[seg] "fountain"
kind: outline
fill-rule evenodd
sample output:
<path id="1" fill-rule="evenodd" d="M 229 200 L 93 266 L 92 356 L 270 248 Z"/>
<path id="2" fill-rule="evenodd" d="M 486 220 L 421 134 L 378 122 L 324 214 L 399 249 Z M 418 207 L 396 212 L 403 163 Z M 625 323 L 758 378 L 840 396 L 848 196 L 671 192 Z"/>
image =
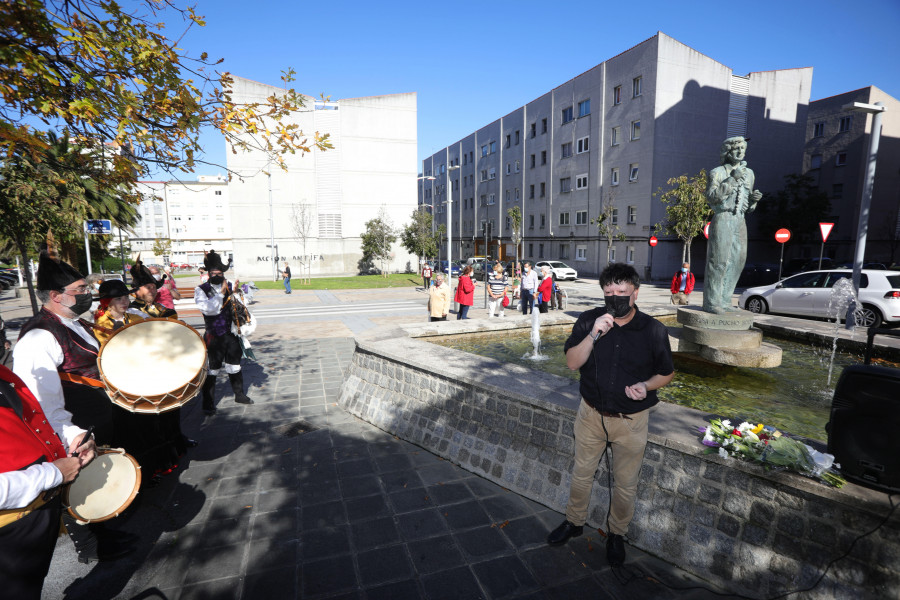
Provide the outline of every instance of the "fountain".
<path id="1" fill-rule="evenodd" d="M 846 315 L 851 302 L 856 303 L 856 293 L 850 278 L 842 278 L 837 281 L 831 289 L 827 314 L 835 319 L 835 330 L 832 342 L 831 362 L 829 366 L 827 381 L 830 386 L 833 371 L 834 357 L 837 350 L 838 336 L 838 330 L 840 326 L 840 319 Z"/>
<path id="2" fill-rule="evenodd" d="M 531 330 L 530 339 L 533 347 L 533 351 L 530 355 L 526 354 L 523 358 L 526 358 L 532 361 L 544 361 L 548 359 L 548 357 L 540 353 L 541 342 L 540 329 L 540 322 L 539 311 L 533 310 L 531 314 L 532 315 L 531 324 Z"/>

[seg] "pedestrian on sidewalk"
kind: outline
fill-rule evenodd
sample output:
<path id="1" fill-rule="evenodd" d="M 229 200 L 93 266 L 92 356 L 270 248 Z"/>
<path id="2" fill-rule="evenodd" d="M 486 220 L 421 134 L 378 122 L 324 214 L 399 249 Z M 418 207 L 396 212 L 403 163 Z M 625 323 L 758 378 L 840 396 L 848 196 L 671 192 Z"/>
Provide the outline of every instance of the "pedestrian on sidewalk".
<path id="1" fill-rule="evenodd" d="M 538 307 L 540 313 L 547 313 L 552 294 L 553 285 L 553 281 L 550 267 L 546 266 L 542 266 L 542 279 L 538 287 L 538 291 L 536 300 Z"/>
<path id="2" fill-rule="evenodd" d="M 460 276 L 455 298 L 454 300 L 459 304 L 459 310 L 457 314 L 457 320 L 468 319 L 468 311 L 474 303 L 474 295 L 475 283 L 472 278 L 473 270 L 472 265 L 467 265 Z"/>
<path id="3" fill-rule="evenodd" d="M 431 285 L 432 273 L 432 269 L 429 263 L 426 261 L 424 264 L 422 271 L 423 283 L 424 288 L 427 293 Z"/>
<path id="4" fill-rule="evenodd" d="M 435 275 L 435 284 L 429 290 L 429 299 L 427 307 L 430 317 L 430 321 L 446 321 L 449 310 L 450 300 L 450 295 L 449 286 L 444 283 L 444 274 L 438 271 Z"/>
<path id="5" fill-rule="evenodd" d="M 174 310 L 174 300 L 180 300 L 182 297 L 175 284 L 172 276 L 170 267 L 165 267 L 163 275 L 159 271 L 159 267 L 153 266 L 148 268 L 155 281 L 161 281 L 162 285 L 158 289 L 156 302 L 169 309 Z"/>
<path id="6" fill-rule="evenodd" d="M 616 262 L 603 269 L 599 279 L 605 298 L 605 306 L 586 311 L 578 318 L 564 347 L 568 368 L 580 370 L 580 393 L 582 398 L 574 424 L 575 456 L 565 521 L 547 536 L 548 545 L 559 545 L 583 533 L 596 471 L 604 453 L 611 451 L 613 485 L 607 523 L 607 560 L 611 566 L 623 565 L 625 557 L 624 536 L 634 515 L 636 495 L 647 438 L 650 409 L 659 402 L 656 390 L 668 384 L 675 375 L 667 329 L 658 321 L 638 310 L 635 304 L 641 280 L 632 266 Z"/>
<path id="7" fill-rule="evenodd" d="M 533 271 L 531 262 L 525 262 L 520 287 L 521 302 L 523 315 L 527 315 L 531 311 L 533 311 L 534 299 L 534 295 L 538 288 L 538 279 L 536 273 Z"/>
<path id="8" fill-rule="evenodd" d="M 290 294 L 292 293 L 290 281 L 291 281 L 291 271 L 289 265 L 285 260 L 284 265 L 284 269 L 282 272 L 283 279 L 283 283 L 285 290 L 285 294 Z"/>
<path id="9" fill-rule="evenodd" d="M 509 277 L 504 272 L 501 263 L 496 263 L 490 276 L 488 282 L 489 287 L 488 292 L 490 297 L 489 302 L 489 318 L 493 317 L 495 312 L 499 312 L 499 317 L 504 317 L 505 306 L 503 302 L 507 295 L 509 287 Z"/>
<path id="10" fill-rule="evenodd" d="M 670 291 L 672 295 L 671 298 L 672 304 L 679 305 L 689 305 L 689 296 L 693 291 L 695 283 L 695 277 L 690 271 L 690 263 L 684 262 L 681 269 L 675 273 L 672 279 Z"/>

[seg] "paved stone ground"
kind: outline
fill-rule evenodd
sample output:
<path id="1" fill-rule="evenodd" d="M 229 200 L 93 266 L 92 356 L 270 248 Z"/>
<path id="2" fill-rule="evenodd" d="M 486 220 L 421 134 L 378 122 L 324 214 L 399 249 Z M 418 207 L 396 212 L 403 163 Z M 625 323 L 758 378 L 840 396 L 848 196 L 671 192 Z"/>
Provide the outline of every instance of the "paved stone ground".
<path id="1" fill-rule="evenodd" d="M 60 538 L 43 598 L 273 599 L 292 598 L 648 598 L 653 599 L 714 597 L 704 590 L 673 591 L 661 582 L 685 588 L 698 582 L 673 566 L 630 547 L 627 569 L 614 571 L 605 564 L 605 544 L 595 530 L 559 548 L 548 548 L 543 539 L 563 516 L 482 479 L 345 413 L 335 403 L 353 348 L 353 339 L 261 341 L 254 346 L 261 362 L 244 367 L 256 406 L 234 405 L 224 379 L 218 382 L 219 414 L 207 419 L 193 402 L 184 409 L 185 430 L 202 442 L 160 486 L 142 493 L 129 511 L 113 523 L 140 536 L 142 545 L 136 555 L 108 564 L 82 565 L 76 562 L 68 538 Z M 300 420 L 319 429 L 290 438 L 276 428 Z"/>

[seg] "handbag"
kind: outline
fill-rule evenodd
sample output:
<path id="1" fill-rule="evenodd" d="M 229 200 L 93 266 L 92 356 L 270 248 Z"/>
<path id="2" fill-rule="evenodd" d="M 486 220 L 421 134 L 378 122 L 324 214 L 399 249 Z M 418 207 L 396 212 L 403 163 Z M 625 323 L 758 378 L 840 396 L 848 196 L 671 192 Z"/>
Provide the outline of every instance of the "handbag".
<path id="1" fill-rule="evenodd" d="M 507 294 L 504 294 L 501 302 L 501 306 L 504 308 L 508 307 L 510 303 L 510 299 Z"/>

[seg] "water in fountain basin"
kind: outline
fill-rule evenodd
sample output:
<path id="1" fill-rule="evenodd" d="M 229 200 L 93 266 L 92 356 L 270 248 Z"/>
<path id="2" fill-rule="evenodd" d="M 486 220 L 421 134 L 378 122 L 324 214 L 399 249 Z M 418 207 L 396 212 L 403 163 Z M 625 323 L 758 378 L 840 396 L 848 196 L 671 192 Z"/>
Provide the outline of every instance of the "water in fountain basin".
<path id="1" fill-rule="evenodd" d="M 532 310 L 532 323 L 530 339 L 532 344 L 533 350 L 531 354 L 527 354 L 522 358 L 526 358 L 532 361 L 543 361 L 548 359 L 548 357 L 540 353 L 541 342 L 540 331 L 540 319 L 538 310 Z"/>
<path id="2" fill-rule="evenodd" d="M 847 278 L 842 278 L 837 281 L 831 289 L 828 310 L 828 315 L 829 319 L 834 318 L 835 322 L 835 329 L 832 344 L 831 359 L 829 364 L 827 381 L 830 386 L 833 372 L 834 358 L 837 350 L 838 330 L 840 326 L 841 319 L 845 318 L 850 304 L 856 302 L 856 295 L 851 279 Z"/>

